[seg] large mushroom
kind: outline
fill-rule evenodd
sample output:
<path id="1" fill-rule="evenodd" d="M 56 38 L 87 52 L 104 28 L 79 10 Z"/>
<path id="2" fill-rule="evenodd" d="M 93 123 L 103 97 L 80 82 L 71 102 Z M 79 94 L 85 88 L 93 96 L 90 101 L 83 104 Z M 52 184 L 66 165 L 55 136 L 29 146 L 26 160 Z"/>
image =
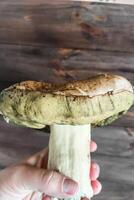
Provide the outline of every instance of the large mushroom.
<path id="1" fill-rule="evenodd" d="M 120 76 L 107 74 L 103 74 L 83 81 L 77 81 L 60 85 L 55 85 L 41 82 L 27 81 L 16 84 L 2 91 L 0 95 L 0 111 L 7 122 L 11 121 L 17 124 L 40 129 L 45 127 L 45 125 L 50 125 L 50 133 L 48 167 L 48 169 L 56 170 L 70 177 L 79 183 L 79 190 L 77 194 L 70 199 L 80 200 L 83 197 L 91 198 L 93 194 L 89 178 L 90 158 L 89 147 L 89 143 L 91 136 L 91 126 L 102 126 L 110 123 L 126 112 L 131 107 L 134 102 L 134 98 L 133 89 L 128 80 Z"/>

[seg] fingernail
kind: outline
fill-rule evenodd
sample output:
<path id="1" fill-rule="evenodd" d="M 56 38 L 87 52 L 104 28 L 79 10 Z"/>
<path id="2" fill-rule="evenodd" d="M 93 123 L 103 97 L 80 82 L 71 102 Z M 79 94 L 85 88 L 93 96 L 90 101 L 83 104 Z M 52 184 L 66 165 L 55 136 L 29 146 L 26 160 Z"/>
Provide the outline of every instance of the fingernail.
<path id="1" fill-rule="evenodd" d="M 63 183 L 63 191 L 65 194 L 74 195 L 78 190 L 78 184 L 74 181 L 70 179 L 65 179 Z"/>

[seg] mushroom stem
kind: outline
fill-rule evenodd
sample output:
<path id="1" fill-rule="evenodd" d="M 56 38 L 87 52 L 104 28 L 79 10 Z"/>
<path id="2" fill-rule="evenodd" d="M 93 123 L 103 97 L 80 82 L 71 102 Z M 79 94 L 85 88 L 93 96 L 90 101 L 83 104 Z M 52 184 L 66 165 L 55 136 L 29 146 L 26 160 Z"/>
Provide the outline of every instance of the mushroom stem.
<path id="1" fill-rule="evenodd" d="M 50 133 L 49 148 L 48 169 L 55 170 L 57 170 L 62 173 L 69 177 L 78 182 L 79 186 L 79 190 L 76 195 L 68 199 L 76 200 L 80 200 L 82 196 L 83 197 L 91 198 L 93 195 L 93 193 L 90 180 L 89 179 L 90 165 L 91 161 L 90 156 L 90 149 L 91 131 L 91 127 L 88 123 L 88 125 L 58 125 L 54 124 L 56 125 L 51 125 L 50 129 L 51 135 Z"/>

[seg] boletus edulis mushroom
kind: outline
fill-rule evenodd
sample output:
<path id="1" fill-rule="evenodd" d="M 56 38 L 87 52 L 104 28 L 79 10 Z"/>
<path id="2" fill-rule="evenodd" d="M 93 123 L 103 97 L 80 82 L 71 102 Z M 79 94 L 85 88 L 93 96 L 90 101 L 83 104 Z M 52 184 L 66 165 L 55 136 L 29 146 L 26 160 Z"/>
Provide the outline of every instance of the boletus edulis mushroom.
<path id="1" fill-rule="evenodd" d="M 50 125 L 49 157 L 48 160 L 48 169 L 56 170 L 77 181 L 79 185 L 79 189 L 76 195 L 70 199 L 80 200 L 83 197 L 91 198 L 93 194 L 91 185 L 89 179 L 90 158 L 89 145 L 91 134 L 91 126 L 102 126 L 110 123 L 126 112 L 134 103 L 134 97 L 133 88 L 129 81 L 120 76 L 108 74 L 102 74 L 87 80 L 77 81 L 69 83 L 57 85 L 42 82 L 28 81 L 18 83 L 2 91 L 0 95 L 0 112 L 8 122 L 10 121 L 16 123 L 16 124 L 39 129 L 43 128 L 47 125 Z"/>

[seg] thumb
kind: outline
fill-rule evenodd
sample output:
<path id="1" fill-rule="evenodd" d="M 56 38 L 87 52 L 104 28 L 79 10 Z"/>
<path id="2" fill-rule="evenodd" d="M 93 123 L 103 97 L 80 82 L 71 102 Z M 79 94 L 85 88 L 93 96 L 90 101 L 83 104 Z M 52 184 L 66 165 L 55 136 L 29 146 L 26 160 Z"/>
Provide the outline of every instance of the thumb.
<path id="1" fill-rule="evenodd" d="M 25 189 L 39 191 L 46 194 L 47 195 L 61 198 L 75 195 L 78 190 L 78 184 L 74 181 L 62 174 L 55 171 L 52 171 L 43 169 L 39 169 L 39 168 L 27 165 L 24 165 L 21 170 L 21 185 L 25 187 Z"/>

